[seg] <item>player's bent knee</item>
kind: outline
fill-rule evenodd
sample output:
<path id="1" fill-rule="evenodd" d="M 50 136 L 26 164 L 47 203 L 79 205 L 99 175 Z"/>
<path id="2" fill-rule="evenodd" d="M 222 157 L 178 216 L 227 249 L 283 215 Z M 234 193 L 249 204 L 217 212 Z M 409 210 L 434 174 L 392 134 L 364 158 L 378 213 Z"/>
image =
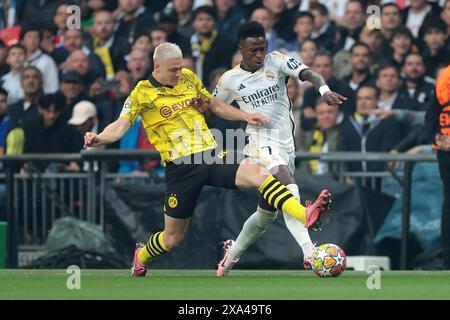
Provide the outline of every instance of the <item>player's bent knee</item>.
<path id="1" fill-rule="evenodd" d="M 270 172 L 266 169 L 258 165 L 252 160 L 250 158 L 246 158 L 240 165 L 236 175 L 236 186 L 239 188 L 256 188 L 260 187 L 269 176 Z"/>
<path id="2" fill-rule="evenodd" d="M 278 210 L 276 211 L 271 211 L 263 209 L 259 207 L 256 209 L 258 210 L 256 211 L 264 217 L 273 221 L 274 220 L 276 219 L 278 214 Z"/>
<path id="3" fill-rule="evenodd" d="M 269 176 L 269 174 L 267 174 L 260 172 L 252 172 L 254 173 L 250 173 L 245 177 L 247 186 L 251 188 L 258 188 L 266 181 Z"/>
<path id="4" fill-rule="evenodd" d="M 165 234 L 164 240 L 165 244 L 169 250 L 170 251 L 176 248 L 183 242 L 184 236 L 184 235 L 178 233 L 174 233 L 172 234 Z"/>

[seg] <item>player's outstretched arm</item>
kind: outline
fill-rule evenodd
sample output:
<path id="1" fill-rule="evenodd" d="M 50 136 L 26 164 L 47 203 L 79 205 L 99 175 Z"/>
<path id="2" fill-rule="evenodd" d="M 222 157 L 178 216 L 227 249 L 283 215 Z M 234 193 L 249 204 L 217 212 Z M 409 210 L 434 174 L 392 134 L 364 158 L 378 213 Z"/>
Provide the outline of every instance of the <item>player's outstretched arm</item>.
<path id="1" fill-rule="evenodd" d="M 218 99 L 214 98 L 210 101 L 209 110 L 215 115 L 226 120 L 235 121 L 244 121 L 252 125 L 257 125 L 257 126 L 266 124 L 270 122 L 270 119 L 259 113 L 255 113 L 253 114 L 245 112 L 226 103 Z"/>
<path id="2" fill-rule="evenodd" d="M 130 128 L 131 124 L 127 118 L 119 117 L 117 120 L 107 126 L 100 134 L 96 134 L 91 132 L 87 132 L 84 137 L 84 148 L 89 147 L 96 147 L 105 144 L 109 144 L 115 142 L 121 138 L 126 132 Z"/>
<path id="3" fill-rule="evenodd" d="M 338 106 L 342 104 L 347 98 L 337 93 L 330 90 L 325 81 L 323 77 L 319 74 L 315 72 L 310 69 L 306 69 L 299 74 L 300 80 L 304 81 L 308 81 L 312 83 L 316 89 L 317 89 L 328 104 Z"/>

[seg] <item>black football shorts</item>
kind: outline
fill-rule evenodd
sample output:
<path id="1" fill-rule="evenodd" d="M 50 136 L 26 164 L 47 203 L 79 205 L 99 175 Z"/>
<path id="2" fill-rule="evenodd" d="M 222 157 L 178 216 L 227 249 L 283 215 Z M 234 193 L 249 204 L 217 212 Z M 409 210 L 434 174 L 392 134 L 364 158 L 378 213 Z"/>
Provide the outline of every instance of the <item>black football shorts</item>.
<path id="1" fill-rule="evenodd" d="M 167 163 L 165 172 L 166 186 L 164 209 L 165 214 L 174 218 L 185 219 L 192 216 L 200 193 L 204 185 L 227 188 L 236 188 L 235 180 L 237 171 L 239 166 L 239 162 L 233 151 L 218 151 L 213 149 L 198 153 Z"/>

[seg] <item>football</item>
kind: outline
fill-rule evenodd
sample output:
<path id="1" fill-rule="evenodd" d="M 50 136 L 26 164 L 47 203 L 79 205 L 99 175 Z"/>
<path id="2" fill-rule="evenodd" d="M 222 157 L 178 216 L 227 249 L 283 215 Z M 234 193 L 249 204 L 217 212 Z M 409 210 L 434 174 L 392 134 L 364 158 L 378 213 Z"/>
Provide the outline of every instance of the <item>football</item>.
<path id="1" fill-rule="evenodd" d="M 337 277 L 345 271 L 346 267 L 346 256 L 343 250 L 338 246 L 334 244 L 328 243 L 327 244 L 323 244 L 317 247 L 313 253 L 312 258 L 312 268 L 316 275 L 320 277 Z"/>

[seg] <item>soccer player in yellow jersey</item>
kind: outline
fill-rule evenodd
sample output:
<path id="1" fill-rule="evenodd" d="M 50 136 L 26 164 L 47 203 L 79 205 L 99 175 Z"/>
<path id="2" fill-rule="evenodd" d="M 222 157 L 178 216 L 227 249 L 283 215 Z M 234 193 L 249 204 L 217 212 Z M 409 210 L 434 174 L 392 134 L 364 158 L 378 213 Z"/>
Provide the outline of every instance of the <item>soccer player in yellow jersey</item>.
<path id="1" fill-rule="evenodd" d="M 211 105 L 220 106 L 215 114 L 231 121 L 245 121 L 250 124 L 257 125 L 268 123 L 269 119 L 258 113 L 253 114 L 247 113 L 213 98 L 195 74 L 182 66 L 182 52 L 176 44 L 163 43 L 156 48 L 154 54 L 154 70 L 148 80 L 140 81 L 125 102 L 120 117 L 98 134 L 87 132 L 84 138 L 86 147 L 112 143 L 120 139 L 134 122 L 137 116 L 141 116 L 143 124 L 150 140 L 160 154 L 165 167 L 166 191 L 164 210 L 165 226 L 163 230 L 152 235 L 145 246 L 136 249 L 132 267 L 132 275 L 136 277 L 145 276 L 150 260 L 179 246 L 186 232 L 199 195 L 203 186 L 208 185 L 229 188 L 258 188 L 262 196 L 274 207 L 291 215 L 300 221 L 308 228 L 314 227 L 328 207 L 331 194 L 324 189 L 313 204 L 305 208 L 299 203 L 288 189 L 275 178 L 256 164 L 250 157 L 238 163 L 231 163 L 223 160 L 229 155 L 224 151 L 217 150 L 217 144 L 206 123 L 204 117 L 195 106 L 197 100 L 210 100 Z"/>

